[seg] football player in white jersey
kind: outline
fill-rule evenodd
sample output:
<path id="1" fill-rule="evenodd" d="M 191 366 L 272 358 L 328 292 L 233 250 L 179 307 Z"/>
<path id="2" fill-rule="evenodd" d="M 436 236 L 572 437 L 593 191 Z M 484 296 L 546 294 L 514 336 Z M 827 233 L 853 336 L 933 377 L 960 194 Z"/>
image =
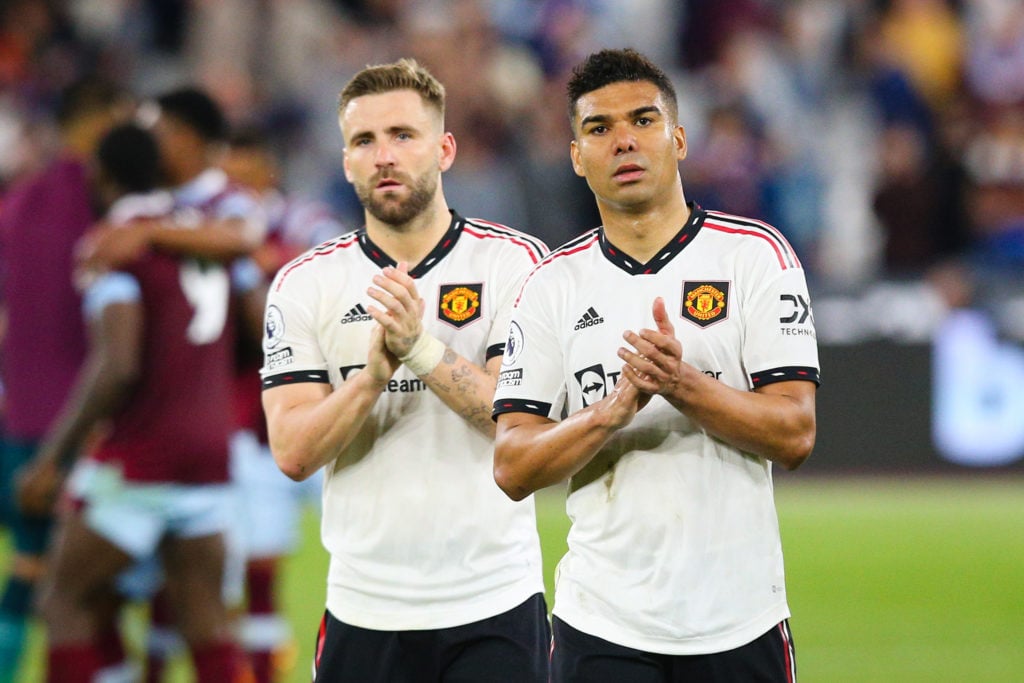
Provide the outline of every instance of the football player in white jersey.
<path id="1" fill-rule="evenodd" d="M 548 251 L 539 240 L 501 225 L 460 216 L 447 207 L 440 176 L 455 161 L 456 141 L 444 128 L 444 87 L 412 59 L 365 68 L 347 84 L 340 95 L 339 120 L 344 142 L 344 169 L 364 207 L 365 228 L 326 242 L 282 267 L 270 288 L 265 320 L 263 398 L 273 456 L 284 473 L 299 481 L 324 467 L 322 539 L 331 556 L 326 601 L 314 666 L 315 681 L 411 682 L 546 682 L 549 630 L 543 593 L 540 552 L 532 499 L 510 502 L 492 477 L 494 424 L 489 416 L 512 304 L 524 277 Z"/>
<path id="2" fill-rule="evenodd" d="M 604 224 L 553 252 L 531 273 L 516 303 L 494 404 L 497 423 L 494 478 L 513 500 L 569 478 L 567 509 L 572 522 L 566 555 L 559 566 L 554 605 L 552 681 L 564 682 L 793 681 L 795 674 L 780 538 L 772 491 L 772 463 L 792 470 L 807 458 L 814 444 L 818 359 L 808 292 L 800 262 L 778 230 L 761 222 L 704 209 L 685 200 L 678 164 L 686 155 L 686 135 L 677 121 L 676 93 L 665 73 L 634 50 L 605 50 L 590 56 L 575 69 L 568 85 L 574 170 L 588 180 Z"/>

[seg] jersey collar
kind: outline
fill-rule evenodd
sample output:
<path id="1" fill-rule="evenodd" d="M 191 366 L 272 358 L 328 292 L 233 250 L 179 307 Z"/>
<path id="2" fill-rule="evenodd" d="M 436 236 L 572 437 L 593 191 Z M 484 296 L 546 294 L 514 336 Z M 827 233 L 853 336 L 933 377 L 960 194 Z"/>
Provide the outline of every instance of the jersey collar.
<path id="1" fill-rule="evenodd" d="M 435 246 L 422 261 L 409 271 L 409 275 L 414 278 L 419 278 L 423 276 L 453 250 L 461 234 L 465 223 L 464 219 L 453 210 L 449 210 L 451 221 L 448 229 Z M 382 268 L 389 266 L 395 267 L 398 263 L 370 239 L 364 226 L 357 232 L 360 246 L 365 255 L 374 263 Z"/>
<path id="2" fill-rule="evenodd" d="M 601 248 L 604 255 L 608 260 L 619 268 L 633 275 L 643 275 L 656 273 L 669 262 L 689 244 L 700 230 L 706 217 L 706 212 L 694 202 L 688 202 L 690 213 L 689 219 L 681 229 L 659 252 L 646 263 L 641 263 L 614 246 L 608 239 L 602 226 L 599 230 Z"/>

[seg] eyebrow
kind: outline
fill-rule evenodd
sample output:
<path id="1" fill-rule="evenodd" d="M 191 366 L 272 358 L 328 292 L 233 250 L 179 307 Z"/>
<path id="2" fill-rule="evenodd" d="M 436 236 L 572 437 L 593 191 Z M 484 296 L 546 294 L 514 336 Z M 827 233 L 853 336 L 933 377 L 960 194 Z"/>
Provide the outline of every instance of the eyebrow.
<path id="1" fill-rule="evenodd" d="M 651 113 L 662 114 L 660 108 L 654 105 L 649 105 L 632 110 L 627 114 L 628 118 L 633 119 L 637 118 L 645 114 Z M 608 115 L 604 114 L 597 114 L 585 117 L 581 120 L 580 125 L 582 127 L 592 123 L 606 123 L 612 118 Z"/>
<path id="2" fill-rule="evenodd" d="M 384 130 L 383 133 L 387 135 L 393 135 L 404 132 L 413 133 L 418 132 L 415 127 L 408 125 L 395 125 Z M 376 133 L 369 130 L 362 130 L 354 133 L 349 137 L 348 141 L 352 142 L 356 140 L 368 137 L 375 137 Z"/>

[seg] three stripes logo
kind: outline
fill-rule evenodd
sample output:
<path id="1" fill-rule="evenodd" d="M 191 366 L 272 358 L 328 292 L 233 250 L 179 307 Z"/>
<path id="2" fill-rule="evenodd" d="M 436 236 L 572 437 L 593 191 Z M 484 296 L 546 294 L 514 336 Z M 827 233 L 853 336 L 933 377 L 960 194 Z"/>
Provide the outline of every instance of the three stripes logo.
<path id="1" fill-rule="evenodd" d="M 340 323 L 344 325 L 349 323 L 370 321 L 372 318 L 361 303 L 355 306 L 341 318 Z"/>
<path id="2" fill-rule="evenodd" d="M 586 328 L 598 325 L 604 322 L 604 318 L 596 311 L 594 307 L 589 307 L 587 310 L 575 325 L 574 330 L 578 331 Z"/>

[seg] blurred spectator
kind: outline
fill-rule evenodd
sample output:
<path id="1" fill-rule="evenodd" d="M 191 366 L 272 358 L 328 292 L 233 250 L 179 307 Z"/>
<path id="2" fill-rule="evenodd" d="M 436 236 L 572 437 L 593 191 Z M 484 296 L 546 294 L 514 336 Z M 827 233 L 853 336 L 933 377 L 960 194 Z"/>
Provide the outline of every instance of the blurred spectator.
<path id="1" fill-rule="evenodd" d="M 560 81 L 545 80 L 531 100 L 535 105 L 523 113 L 525 124 L 514 128 L 516 145 L 522 150 L 518 170 L 527 198 L 525 223 L 518 227 L 541 239 L 553 249 L 583 232 L 600 224 L 600 217 L 585 180 L 577 176 L 573 170 L 568 154 L 571 138 L 563 86 Z"/>
<path id="2" fill-rule="evenodd" d="M 905 124 L 892 124 L 884 130 L 879 140 L 878 151 L 881 170 L 880 182 L 874 196 L 873 207 L 885 234 L 884 265 L 889 274 L 901 276 L 917 276 L 937 260 L 940 253 L 941 230 L 952 217 L 943 215 L 940 194 L 943 188 L 937 183 L 936 172 L 926 137 L 915 127 Z"/>
<path id="3" fill-rule="evenodd" d="M 989 110 L 982 128 L 968 145 L 965 159 L 972 186 L 969 209 L 976 255 L 981 265 L 1019 272 L 1024 265 L 1024 110 L 1013 107 L 999 107 Z"/>
<path id="4" fill-rule="evenodd" d="M 725 212 L 758 217 L 763 214 L 760 204 L 761 194 L 760 180 L 763 176 L 760 137 L 748 114 L 736 106 L 713 108 L 710 114 L 705 138 L 701 144 L 694 144 L 689 150 L 684 179 L 688 190 L 688 196 L 703 205 L 719 207 Z"/>
<path id="5" fill-rule="evenodd" d="M 1011 104 L 1024 102 L 1024 5 L 1017 0 L 975 0 L 967 5 L 967 28 L 969 43 L 967 51 L 966 80 L 969 91 L 983 102 L 995 104 Z"/>
<path id="6" fill-rule="evenodd" d="M 880 20 L 880 32 L 891 54 L 909 77 L 915 88 L 934 108 L 942 107 L 959 94 L 964 48 L 964 33 L 962 25 L 949 0 L 890 0 Z"/>
<path id="7" fill-rule="evenodd" d="M 721 48 L 728 43 L 735 33 L 758 26 L 770 25 L 774 19 L 772 3 L 767 0 L 739 0 L 727 3 L 711 0 L 687 0 L 681 19 L 682 27 L 679 34 L 680 58 L 682 65 L 690 69 L 699 69 L 716 63 L 721 57 Z"/>

